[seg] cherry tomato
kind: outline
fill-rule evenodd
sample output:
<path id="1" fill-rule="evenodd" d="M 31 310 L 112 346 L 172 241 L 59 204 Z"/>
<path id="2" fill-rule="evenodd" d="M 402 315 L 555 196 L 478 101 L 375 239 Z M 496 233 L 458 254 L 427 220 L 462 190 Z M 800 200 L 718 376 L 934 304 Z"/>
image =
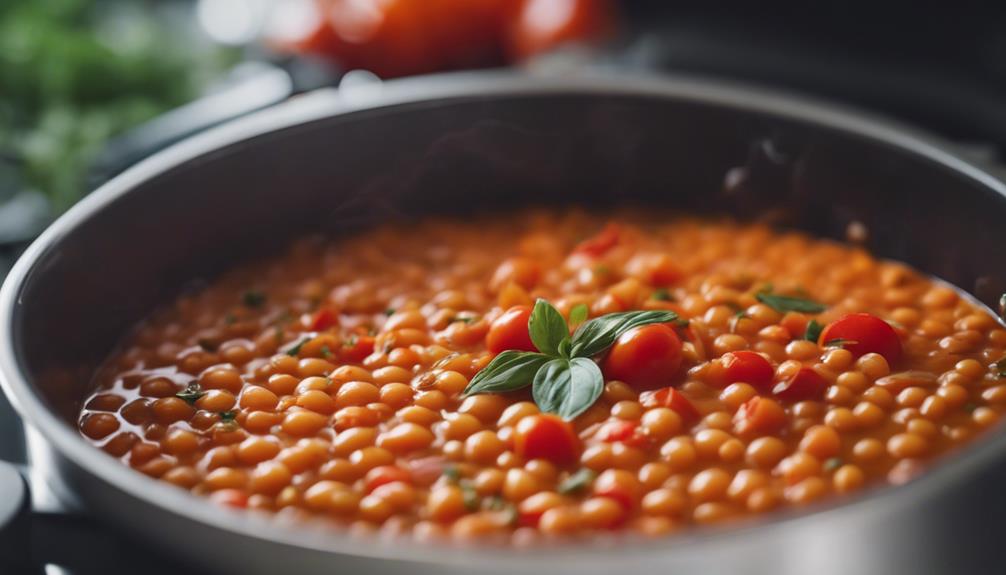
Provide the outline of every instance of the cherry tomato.
<path id="1" fill-rule="evenodd" d="M 647 444 L 647 437 L 641 433 L 638 424 L 635 422 L 618 419 L 613 419 L 602 424 L 593 437 L 601 442 L 612 443 L 617 442 L 633 446 L 641 446 Z"/>
<path id="2" fill-rule="evenodd" d="M 237 489 L 222 489 L 212 493 L 209 498 L 214 502 L 218 504 L 236 508 L 243 508 L 247 507 L 248 497 L 244 492 Z"/>
<path id="3" fill-rule="evenodd" d="M 567 466 L 577 462 L 580 454 L 580 442 L 571 424 L 555 415 L 547 414 L 539 414 L 522 418 L 516 427 L 514 437 L 515 453 L 526 461 L 539 458 L 548 460 L 559 466 Z"/>
<path id="4" fill-rule="evenodd" d="M 680 269 L 667 254 L 640 254 L 630 259 L 626 266 L 627 274 L 635 277 L 650 285 L 661 287 L 672 285 L 681 279 L 683 275 Z"/>
<path id="5" fill-rule="evenodd" d="M 595 40 L 607 34 L 613 28 L 613 11 L 610 0 L 522 0 L 512 20 L 507 27 L 504 40 L 508 55 L 512 58 L 520 60 L 548 51 L 568 42 Z"/>
<path id="6" fill-rule="evenodd" d="M 737 351 L 724 354 L 720 359 L 724 369 L 723 374 L 725 386 L 736 382 L 741 382 L 749 384 L 760 391 L 770 391 L 774 370 L 771 364 L 761 354 L 750 351 Z"/>
<path id="7" fill-rule="evenodd" d="M 530 306 L 513 306 L 491 323 L 486 339 L 486 344 L 489 351 L 495 354 L 508 350 L 538 351 L 530 337 L 528 325 L 532 309 Z"/>
<path id="8" fill-rule="evenodd" d="M 868 313 L 854 313 L 843 317 L 825 327 L 820 336 L 819 343 L 823 346 L 834 340 L 843 340 L 842 347 L 857 357 L 870 353 L 877 353 L 881 355 L 890 363 L 894 363 L 900 359 L 903 353 L 901 341 L 893 327 L 885 321 Z"/>
<path id="9" fill-rule="evenodd" d="M 626 510 L 630 510 L 634 508 L 640 497 L 638 490 L 634 487 L 634 483 L 623 482 L 618 479 L 620 470 L 607 470 L 599 475 L 595 481 L 593 487 L 593 495 L 607 497 L 615 500 Z"/>
<path id="10" fill-rule="evenodd" d="M 369 493 L 378 487 L 382 485 L 394 482 L 399 482 L 411 484 L 412 480 L 410 473 L 402 468 L 392 465 L 386 465 L 373 468 L 366 474 L 365 481 L 366 492 Z"/>
<path id="11" fill-rule="evenodd" d="M 828 387 L 828 382 L 811 368 L 803 367 L 785 381 L 778 383 L 773 389 L 773 395 L 790 402 L 821 399 Z"/>
<path id="12" fill-rule="evenodd" d="M 641 404 L 646 408 L 665 407 L 674 411 L 686 422 L 694 421 L 700 418 L 700 413 L 691 402 L 679 391 L 671 387 L 667 387 L 657 390 L 643 393 L 640 397 Z"/>
<path id="13" fill-rule="evenodd" d="M 574 253 L 578 253 L 585 254 L 592 257 L 599 257 L 603 255 L 612 248 L 619 242 L 621 231 L 620 225 L 613 223 L 608 223 L 598 234 L 583 241 L 574 248 Z"/>
<path id="14" fill-rule="evenodd" d="M 774 433 L 782 429 L 786 423 L 786 414 L 784 409 L 773 399 L 755 396 L 743 403 L 736 413 L 733 420 L 737 433 L 741 435 L 764 434 Z"/>
<path id="15" fill-rule="evenodd" d="M 310 331 L 314 331 L 318 332 L 327 330 L 337 325 L 339 320 L 338 314 L 332 308 L 324 307 L 315 312 L 310 318 L 307 327 Z"/>
<path id="16" fill-rule="evenodd" d="M 604 361 L 603 370 L 608 379 L 620 380 L 639 390 L 653 389 L 668 385 L 682 363 L 682 344 L 674 330 L 665 324 L 651 324 L 632 329 L 620 336 L 610 350 Z"/>
<path id="17" fill-rule="evenodd" d="M 371 336 L 361 335 L 353 335 L 348 338 L 340 349 L 339 356 L 343 362 L 354 363 L 360 362 L 374 351 L 375 338 Z"/>

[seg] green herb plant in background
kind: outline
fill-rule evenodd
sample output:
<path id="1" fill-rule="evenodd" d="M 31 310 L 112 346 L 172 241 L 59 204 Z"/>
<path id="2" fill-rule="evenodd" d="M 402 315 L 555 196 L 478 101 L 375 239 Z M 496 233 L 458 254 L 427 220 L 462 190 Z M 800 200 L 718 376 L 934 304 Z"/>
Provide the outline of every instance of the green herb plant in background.
<path id="1" fill-rule="evenodd" d="M 175 27 L 165 13 L 171 8 L 191 8 L 186 4 L 144 1 L 118 2 L 86 0 L 1 0 L 0 5 L 0 173 L 0 202 L 23 188 L 45 194 L 55 215 L 69 207 L 86 191 L 85 172 L 108 138 L 196 97 L 206 84 L 233 62 L 233 54 L 191 39 L 197 32 L 192 22 L 179 17 Z"/>

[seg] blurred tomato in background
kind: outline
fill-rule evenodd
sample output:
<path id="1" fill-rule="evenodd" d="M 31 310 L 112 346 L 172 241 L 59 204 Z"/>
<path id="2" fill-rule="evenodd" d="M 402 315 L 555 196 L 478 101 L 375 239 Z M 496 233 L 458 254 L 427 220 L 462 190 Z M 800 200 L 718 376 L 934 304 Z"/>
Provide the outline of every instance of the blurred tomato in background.
<path id="1" fill-rule="evenodd" d="M 501 65 L 522 61 L 567 43 L 595 43 L 610 37 L 615 28 L 615 8 L 612 0 L 311 0 L 304 2 L 281 3 L 276 6 L 272 25 L 266 32 L 266 42 L 277 50 L 327 57 L 347 69 L 366 69 L 384 78 L 452 69 Z"/>

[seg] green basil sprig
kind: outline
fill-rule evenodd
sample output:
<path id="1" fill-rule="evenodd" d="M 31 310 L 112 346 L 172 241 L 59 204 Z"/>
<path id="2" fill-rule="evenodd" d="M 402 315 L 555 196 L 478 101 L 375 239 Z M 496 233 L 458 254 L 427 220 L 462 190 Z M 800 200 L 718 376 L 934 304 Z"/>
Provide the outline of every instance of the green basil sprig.
<path id="1" fill-rule="evenodd" d="M 465 396 L 481 393 L 499 393 L 517 390 L 532 385 L 532 397 L 542 411 L 557 414 L 568 420 L 573 419 L 591 406 L 603 392 L 604 379 L 599 367 L 593 358 L 606 350 L 624 333 L 634 328 L 650 324 L 675 322 L 678 318 L 676 313 L 668 311 L 634 311 L 608 314 L 581 323 L 571 336 L 566 319 L 545 299 L 538 299 L 532 311 L 528 324 L 529 336 L 540 353 L 512 350 L 502 352 L 474 376 L 464 391 Z"/>

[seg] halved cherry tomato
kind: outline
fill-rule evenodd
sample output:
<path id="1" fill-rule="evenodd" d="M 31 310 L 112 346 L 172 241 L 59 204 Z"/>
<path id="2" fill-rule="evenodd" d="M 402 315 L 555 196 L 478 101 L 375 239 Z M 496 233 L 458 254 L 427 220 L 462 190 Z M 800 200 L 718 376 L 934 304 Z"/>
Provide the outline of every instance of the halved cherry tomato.
<path id="1" fill-rule="evenodd" d="M 514 445 L 516 454 L 526 461 L 539 458 L 548 460 L 559 466 L 568 466 L 578 461 L 580 453 L 580 442 L 571 424 L 557 416 L 549 414 L 540 414 L 522 418 L 516 427 L 514 437 Z"/>
<path id="2" fill-rule="evenodd" d="M 210 494 L 211 501 L 218 504 L 236 508 L 246 508 L 248 500 L 246 493 L 237 489 L 221 489 Z"/>
<path id="3" fill-rule="evenodd" d="M 613 11 L 610 0 L 523 0 L 513 21 L 507 27 L 505 41 L 509 57 L 523 59 L 551 50 L 562 44 L 572 41 L 583 41 L 596 39 L 608 33 L 613 25 Z"/>
<path id="4" fill-rule="evenodd" d="M 774 433 L 782 429 L 786 423 L 786 414 L 784 409 L 773 399 L 755 396 L 743 403 L 736 413 L 733 420 L 737 433 L 741 435 L 764 434 Z"/>
<path id="5" fill-rule="evenodd" d="M 723 383 L 727 385 L 731 383 L 740 382 L 749 384 L 760 391 L 770 391 L 774 373 L 774 369 L 767 359 L 759 353 L 748 351 L 735 351 L 724 354 L 720 359 L 723 366 Z"/>
<path id="6" fill-rule="evenodd" d="M 574 253 L 580 253 L 595 257 L 599 257 L 603 255 L 612 248 L 619 242 L 621 231 L 620 225 L 613 223 L 608 223 L 599 233 L 594 236 L 583 241 L 574 248 Z"/>
<path id="7" fill-rule="evenodd" d="M 668 385 L 681 366 L 682 356 L 682 344 L 674 330 L 665 324 L 652 324 L 632 329 L 620 336 L 610 350 L 603 363 L 603 370 L 608 379 L 620 380 L 639 390 L 653 389 Z"/>
<path id="8" fill-rule="evenodd" d="M 778 383 L 773 389 L 773 394 L 782 399 L 793 402 L 818 399 L 822 398 L 827 389 L 829 384 L 824 378 L 811 368 L 803 367 L 785 381 Z"/>
<path id="9" fill-rule="evenodd" d="M 366 474 L 365 481 L 366 492 L 369 493 L 378 487 L 382 485 L 394 482 L 399 482 L 411 484 L 412 480 L 411 474 L 407 471 L 399 467 L 392 465 L 385 465 L 373 468 Z"/>
<path id="10" fill-rule="evenodd" d="M 842 340 L 842 347 L 857 357 L 870 353 L 877 353 L 883 356 L 888 362 L 893 363 L 900 359 L 903 353 L 901 341 L 895 329 L 885 321 L 868 313 L 853 313 L 843 317 L 825 327 L 820 336 L 819 343 L 823 346 L 836 340 Z"/>
<path id="11" fill-rule="evenodd" d="M 361 335 L 354 335 L 345 340 L 339 352 L 339 357 L 343 362 L 354 363 L 360 362 L 374 351 L 375 338 L 371 336 Z"/>
<path id="12" fill-rule="evenodd" d="M 613 443 L 617 442 L 633 446 L 640 446 L 645 445 L 648 441 L 646 436 L 641 433 L 637 422 L 618 419 L 613 419 L 602 424 L 593 437 L 600 441 L 608 443 Z"/>
<path id="13" fill-rule="evenodd" d="M 317 332 L 324 331 L 338 324 L 339 318 L 337 313 L 332 308 L 324 307 L 317 311 L 311 316 L 307 326 L 308 330 Z"/>
<path id="14" fill-rule="evenodd" d="M 537 351 L 530 337 L 528 325 L 532 309 L 530 306 L 513 306 L 491 323 L 486 339 L 486 344 L 489 351 L 495 354 L 508 350 Z"/>
<path id="15" fill-rule="evenodd" d="M 640 395 L 640 402 L 645 408 L 665 407 L 674 411 L 686 422 L 690 422 L 699 419 L 700 414 L 690 400 L 679 391 L 671 387 L 666 387 L 655 391 L 645 392 Z"/>

